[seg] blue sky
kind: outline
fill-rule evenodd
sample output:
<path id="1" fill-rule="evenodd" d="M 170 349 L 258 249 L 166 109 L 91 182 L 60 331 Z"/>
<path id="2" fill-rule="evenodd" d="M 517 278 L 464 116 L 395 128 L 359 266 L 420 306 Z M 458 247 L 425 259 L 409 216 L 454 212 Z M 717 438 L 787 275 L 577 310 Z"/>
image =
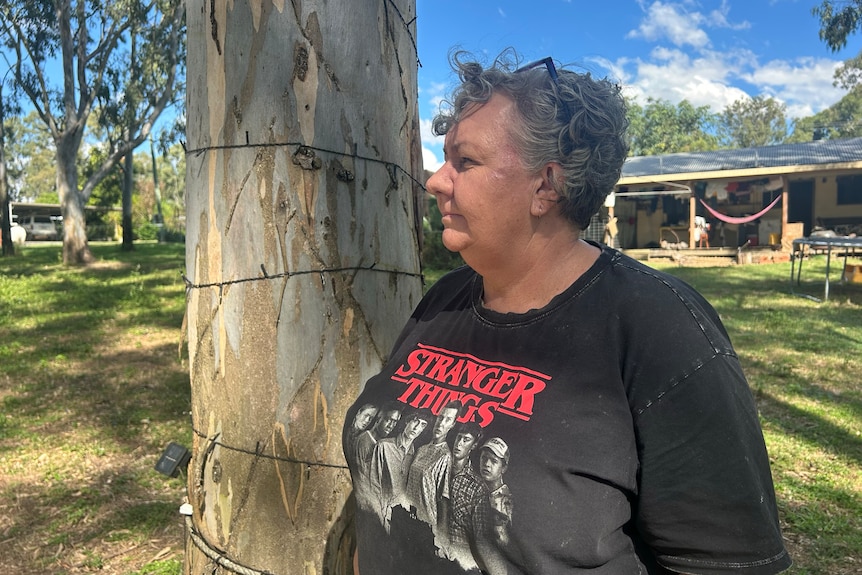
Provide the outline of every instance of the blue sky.
<path id="1" fill-rule="evenodd" d="M 862 38 L 853 36 L 845 49 L 833 54 L 819 38 L 819 20 L 811 12 L 820 0 L 417 0 L 417 38 L 419 57 L 419 108 L 426 170 L 434 170 L 442 160 L 441 140 L 430 135 L 430 121 L 454 80 L 447 61 L 448 50 L 457 45 L 481 57 L 492 59 L 506 47 L 514 47 L 527 62 L 552 55 L 556 60 L 620 81 L 627 93 L 642 101 L 651 96 L 676 103 L 684 99 L 697 106 L 708 105 L 717 113 L 736 100 L 761 94 L 772 96 L 785 104 L 790 118 L 809 116 L 837 102 L 845 93 L 832 85 L 834 69 L 843 61 L 859 53 Z"/>

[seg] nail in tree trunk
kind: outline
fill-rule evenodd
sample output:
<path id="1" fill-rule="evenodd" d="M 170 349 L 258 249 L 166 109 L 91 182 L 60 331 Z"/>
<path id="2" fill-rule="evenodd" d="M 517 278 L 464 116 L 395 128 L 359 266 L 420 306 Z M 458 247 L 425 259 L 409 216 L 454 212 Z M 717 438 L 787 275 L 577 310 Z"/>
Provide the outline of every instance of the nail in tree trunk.
<path id="1" fill-rule="evenodd" d="M 195 574 L 210 573 L 217 564 L 234 573 L 249 569 L 278 575 L 351 573 L 350 483 L 340 445 L 344 413 L 368 377 L 376 373 L 421 293 L 415 203 L 421 166 L 416 94 L 415 0 L 313 0 L 278 2 L 189 0 L 188 5 L 187 231 L 188 327 L 194 442 L 189 470 L 189 499 L 193 509 L 184 571 Z"/>

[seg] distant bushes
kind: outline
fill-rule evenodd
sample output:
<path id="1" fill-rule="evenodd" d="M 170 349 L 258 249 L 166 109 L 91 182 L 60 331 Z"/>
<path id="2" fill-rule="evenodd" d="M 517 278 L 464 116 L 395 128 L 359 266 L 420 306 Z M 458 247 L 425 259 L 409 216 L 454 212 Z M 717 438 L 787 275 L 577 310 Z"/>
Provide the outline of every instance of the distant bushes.
<path id="1" fill-rule="evenodd" d="M 442 217 L 434 197 L 429 195 L 426 204 L 426 215 L 423 221 L 424 225 L 424 234 L 421 258 L 423 269 L 450 270 L 462 266 L 464 262 L 459 253 L 450 251 L 442 244 L 442 234 L 443 230 Z"/>
<path id="2" fill-rule="evenodd" d="M 180 243 L 185 243 L 185 235 L 183 231 L 171 229 L 151 222 L 147 222 L 138 226 L 135 231 L 135 238 L 139 240 L 156 240 L 165 242 Z"/>
<path id="3" fill-rule="evenodd" d="M 426 229 L 424 232 L 424 239 L 421 257 L 423 268 L 441 270 L 451 270 L 465 264 L 459 253 L 450 251 L 442 244 L 442 231 Z"/>

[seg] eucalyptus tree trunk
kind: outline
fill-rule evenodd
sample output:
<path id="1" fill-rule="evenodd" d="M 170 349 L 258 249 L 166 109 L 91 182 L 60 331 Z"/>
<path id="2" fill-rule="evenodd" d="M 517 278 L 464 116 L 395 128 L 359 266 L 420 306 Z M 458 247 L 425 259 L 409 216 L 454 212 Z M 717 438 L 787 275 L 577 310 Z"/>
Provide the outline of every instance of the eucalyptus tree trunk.
<path id="1" fill-rule="evenodd" d="M 133 156 L 134 151 L 129 151 L 124 158 L 124 163 L 122 199 L 122 248 L 125 252 L 134 250 L 133 213 L 132 199 L 134 183 Z"/>
<path id="2" fill-rule="evenodd" d="M 262 572 L 290 575 L 351 573 L 350 481 L 340 447 L 344 413 L 368 377 L 376 373 L 421 293 L 415 218 L 421 168 L 416 89 L 415 0 L 312 0 L 280 2 L 188 0 L 187 240 L 188 324 L 194 442 L 188 476 L 190 511 L 185 573 L 208 574 L 219 564 L 228 572 Z"/>
<path id="3" fill-rule="evenodd" d="M 63 218 L 63 263 L 71 265 L 84 264 L 92 262 L 94 258 L 90 250 L 86 234 L 85 199 L 78 190 L 78 175 L 76 159 L 81 139 L 79 130 L 71 133 L 67 132 L 55 140 L 56 150 L 56 185 L 61 207 L 61 214 Z"/>
<path id="4" fill-rule="evenodd" d="M 4 256 L 9 256 L 14 254 L 14 247 L 11 236 L 11 223 L 10 200 L 8 186 L 8 181 L 6 167 L 7 165 L 5 147 L 5 110 L 4 103 L 2 99 L 2 83 L 0 83 L 0 253 Z"/>

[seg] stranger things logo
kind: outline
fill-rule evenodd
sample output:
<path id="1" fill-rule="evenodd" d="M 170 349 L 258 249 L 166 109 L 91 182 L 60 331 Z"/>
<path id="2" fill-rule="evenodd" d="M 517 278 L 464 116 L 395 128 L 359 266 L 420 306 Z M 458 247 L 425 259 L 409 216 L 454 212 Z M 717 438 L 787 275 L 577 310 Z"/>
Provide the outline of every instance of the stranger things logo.
<path id="1" fill-rule="evenodd" d="M 472 356 L 422 344 L 418 344 L 391 377 L 392 381 L 404 383 L 404 390 L 397 400 L 418 409 L 429 409 L 436 415 L 448 401 L 459 400 L 465 407 L 465 413 L 459 418 L 460 422 L 475 421 L 482 427 L 488 426 L 496 415 L 504 415 L 527 421 L 532 417 L 535 397 L 544 390 L 551 377 L 523 367 L 511 366 L 503 363 L 483 361 Z"/>

